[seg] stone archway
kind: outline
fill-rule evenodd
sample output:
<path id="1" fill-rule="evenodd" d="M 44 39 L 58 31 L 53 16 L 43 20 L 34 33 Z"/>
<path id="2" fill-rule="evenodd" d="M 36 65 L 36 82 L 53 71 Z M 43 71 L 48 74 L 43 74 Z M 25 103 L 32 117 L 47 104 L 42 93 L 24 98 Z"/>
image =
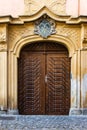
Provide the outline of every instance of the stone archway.
<path id="1" fill-rule="evenodd" d="M 8 110 L 11 114 L 11 112 L 13 113 L 17 113 L 18 111 L 18 92 L 17 94 L 18 86 L 18 80 L 17 80 L 18 78 L 17 59 L 20 55 L 20 54 L 22 47 L 28 44 L 32 43 L 36 41 L 37 42 L 42 41 L 46 42 L 44 41 L 49 41 L 47 42 L 51 41 L 55 42 L 60 43 L 65 46 L 68 50 L 69 54 L 69 57 L 72 57 L 74 53 L 75 49 L 75 47 L 72 41 L 69 39 L 65 37 L 61 36 L 59 36 L 55 35 L 50 37 L 46 40 L 43 40 L 43 39 L 37 36 L 30 36 L 22 39 L 15 44 L 16 45 L 12 47 L 14 48 L 9 52 L 9 64 L 12 65 L 8 67 L 10 67 L 9 70 L 9 92 L 8 90 L 9 97 L 7 98 L 9 98 L 8 102 L 9 100 L 8 105 Z M 75 98 L 75 93 L 74 95 L 71 95 L 71 99 L 70 99 L 71 101 L 74 96 Z M 71 103 L 70 103 L 72 107 L 72 103 L 70 100 Z M 71 66 L 71 70 L 72 72 L 72 68 Z M 71 62 L 72 64 L 72 61 Z"/>

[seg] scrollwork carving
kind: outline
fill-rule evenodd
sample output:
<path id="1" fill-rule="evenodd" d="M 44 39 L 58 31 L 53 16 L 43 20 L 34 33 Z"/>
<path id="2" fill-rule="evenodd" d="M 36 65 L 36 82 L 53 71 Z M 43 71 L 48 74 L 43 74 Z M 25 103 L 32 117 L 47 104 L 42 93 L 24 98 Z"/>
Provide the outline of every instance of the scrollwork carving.
<path id="1" fill-rule="evenodd" d="M 0 32 L 0 42 L 2 42 L 6 41 L 6 34 L 4 32 Z"/>
<path id="2" fill-rule="evenodd" d="M 37 2 L 33 0 L 25 0 L 25 14 L 31 15 L 38 11 L 41 7 L 39 6 L 42 5 Z"/>
<path id="3" fill-rule="evenodd" d="M 84 39 L 83 37 L 84 40 L 82 41 L 87 42 L 87 27 L 85 27 L 84 32 Z"/>
<path id="4" fill-rule="evenodd" d="M 6 25 L 2 24 L 0 24 L 0 43 L 2 43 L 6 42 L 6 40 L 7 36 L 6 38 L 7 33 L 6 29 Z"/>
<path id="5" fill-rule="evenodd" d="M 6 44 L 0 43 L 0 51 L 6 51 L 7 49 L 7 44 L 5 43 Z"/>
<path id="6" fill-rule="evenodd" d="M 16 42 L 22 38 L 29 36 L 34 34 L 34 26 L 31 26 L 32 24 L 29 25 L 27 24 L 23 26 L 18 27 L 20 26 L 13 26 L 9 27 L 9 29 L 8 33 L 9 37 L 8 42 L 15 44 Z M 10 48 L 12 45 L 13 44 L 10 44 Z"/>
<path id="7" fill-rule="evenodd" d="M 34 14 L 40 10 L 43 6 L 45 6 L 55 13 L 59 15 L 65 15 L 66 13 L 66 0 L 49 0 L 49 2 L 46 1 L 48 0 L 39 1 L 41 0 L 25 0 L 25 13 L 26 15 L 30 15 Z"/>
<path id="8" fill-rule="evenodd" d="M 57 0 L 53 2 L 52 2 L 49 7 L 53 12 L 59 15 L 65 15 L 66 13 L 65 9 L 66 11 L 66 0 Z"/>
<path id="9" fill-rule="evenodd" d="M 59 35 L 63 35 L 64 37 L 68 37 L 70 39 L 75 42 L 75 44 L 79 45 L 77 46 L 79 47 L 80 46 L 79 42 L 80 42 L 81 35 L 80 32 L 80 28 L 76 27 L 73 28 L 72 26 L 72 28 L 67 25 L 63 25 L 61 26 L 61 25 L 56 27 L 58 28 L 57 31 L 58 36 Z"/>

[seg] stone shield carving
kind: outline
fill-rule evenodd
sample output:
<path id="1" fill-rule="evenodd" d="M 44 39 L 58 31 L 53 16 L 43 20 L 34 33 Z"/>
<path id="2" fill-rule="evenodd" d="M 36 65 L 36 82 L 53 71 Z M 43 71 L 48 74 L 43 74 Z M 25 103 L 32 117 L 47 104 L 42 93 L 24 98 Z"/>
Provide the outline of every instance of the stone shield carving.
<path id="1" fill-rule="evenodd" d="M 44 38 L 46 38 L 51 35 L 56 33 L 55 27 L 55 23 L 52 21 L 47 19 L 43 19 L 41 20 L 37 22 L 36 21 L 34 33 L 39 35 L 43 37 Z"/>

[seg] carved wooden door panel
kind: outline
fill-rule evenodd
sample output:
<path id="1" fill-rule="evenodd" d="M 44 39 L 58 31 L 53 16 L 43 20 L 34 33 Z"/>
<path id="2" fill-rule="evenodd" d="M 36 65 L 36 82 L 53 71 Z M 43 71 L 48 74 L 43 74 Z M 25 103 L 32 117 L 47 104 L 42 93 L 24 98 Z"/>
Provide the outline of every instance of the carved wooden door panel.
<path id="1" fill-rule="evenodd" d="M 48 54 L 47 57 L 47 66 L 46 79 L 47 77 L 46 82 L 47 80 L 46 87 L 46 114 L 62 115 L 66 115 L 69 114 L 70 102 L 70 60 L 67 56 L 66 58 L 63 54 L 59 55 L 61 54 Z"/>
<path id="2" fill-rule="evenodd" d="M 68 52 L 66 48 L 62 45 L 58 45 L 57 43 L 34 43 L 36 44 L 31 44 L 23 48 L 21 52 L 20 57 L 18 60 L 18 106 L 19 112 L 20 114 L 33 115 L 41 114 L 40 115 L 44 114 L 49 115 L 67 115 L 69 114 L 70 102 L 70 60 L 68 56 Z"/>
<path id="3" fill-rule="evenodd" d="M 45 108 L 44 100 L 45 98 L 44 93 L 45 87 L 44 80 L 43 80 L 45 75 L 44 60 L 45 62 L 44 58 L 45 59 L 44 55 L 32 54 L 27 53 L 29 52 L 24 52 L 23 54 L 22 52 L 21 58 L 19 60 L 19 80 L 17 81 L 19 81 L 18 85 L 19 83 L 18 92 L 18 96 L 19 102 L 18 100 L 19 113 L 22 114 L 44 114 Z"/>

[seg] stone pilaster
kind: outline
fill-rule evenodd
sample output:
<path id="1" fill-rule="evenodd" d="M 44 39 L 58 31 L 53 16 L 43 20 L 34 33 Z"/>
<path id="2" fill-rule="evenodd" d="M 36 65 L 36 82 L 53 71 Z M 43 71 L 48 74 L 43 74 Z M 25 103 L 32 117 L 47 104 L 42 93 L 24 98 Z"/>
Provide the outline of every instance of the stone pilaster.
<path id="1" fill-rule="evenodd" d="M 7 25 L 5 24 L 0 24 L 0 111 L 3 111 L 7 110 Z M 0 112 L 2 113 L 4 112 Z"/>

